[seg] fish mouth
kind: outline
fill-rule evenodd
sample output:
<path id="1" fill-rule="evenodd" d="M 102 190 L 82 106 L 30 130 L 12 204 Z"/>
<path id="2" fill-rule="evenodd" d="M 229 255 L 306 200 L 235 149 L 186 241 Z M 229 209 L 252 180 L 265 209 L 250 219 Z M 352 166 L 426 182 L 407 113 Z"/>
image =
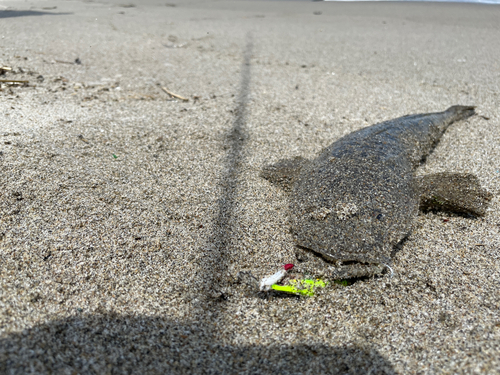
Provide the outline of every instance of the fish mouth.
<path id="1" fill-rule="evenodd" d="M 344 251 L 318 250 L 300 244 L 296 244 L 297 247 L 301 249 L 306 250 L 316 256 L 321 258 L 329 263 L 340 264 L 340 263 L 344 265 L 349 264 L 388 264 L 392 261 L 389 258 L 385 259 L 375 258 L 370 258 L 365 255 L 361 256 L 352 253 L 347 251 L 343 252 Z"/>
<path id="2" fill-rule="evenodd" d="M 315 251 L 307 247 L 297 245 L 297 248 L 305 251 L 297 254 L 297 259 L 300 263 L 304 263 L 305 268 L 311 267 L 317 271 L 323 268 L 316 262 L 323 262 L 325 271 L 318 271 L 323 275 L 335 280 L 338 279 L 357 279 L 361 280 L 370 277 L 390 273 L 390 277 L 392 277 L 394 273 L 389 263 L 382 262 L 378 260 L 374 261 L 370 261 L 355 259 L 349 260 L 345 258 L 339 259 L 327 253 Z"/>

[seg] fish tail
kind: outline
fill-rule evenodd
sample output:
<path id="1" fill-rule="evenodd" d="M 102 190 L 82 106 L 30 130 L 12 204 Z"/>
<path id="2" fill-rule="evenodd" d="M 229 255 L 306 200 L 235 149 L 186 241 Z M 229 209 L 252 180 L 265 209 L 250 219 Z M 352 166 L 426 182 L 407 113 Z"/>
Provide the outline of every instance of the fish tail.
<path id="1" fill-rule="evenodd" d="M 461 120 L 463 120 L 476 114 L 475 111 L 475 106 L 466 106 L 456 105 L 449 108 L 445 111 L 447 114 L 451 115 L 450 123 Z"/>

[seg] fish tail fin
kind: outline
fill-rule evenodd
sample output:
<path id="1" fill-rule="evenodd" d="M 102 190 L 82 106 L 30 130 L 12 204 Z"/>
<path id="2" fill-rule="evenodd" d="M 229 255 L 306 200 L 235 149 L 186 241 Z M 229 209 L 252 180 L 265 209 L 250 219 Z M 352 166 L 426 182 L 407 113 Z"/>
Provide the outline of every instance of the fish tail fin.
<path id="1" fill-rule="evenodd" d="M 475 106 L 468 106 L 456 105 L 446 109 L 448 110 L 444 111 L 452 116 L 451 121 L 452 122 L 463 120 L 476 114 L 475 111 Z"/>

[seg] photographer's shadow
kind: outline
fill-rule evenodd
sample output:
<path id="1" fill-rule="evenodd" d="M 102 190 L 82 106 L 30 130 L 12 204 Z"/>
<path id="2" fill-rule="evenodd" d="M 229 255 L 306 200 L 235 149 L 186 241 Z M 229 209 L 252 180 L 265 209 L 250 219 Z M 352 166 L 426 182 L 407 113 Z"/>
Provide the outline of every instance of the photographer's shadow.
<path id="1" fill-rule="evenodd" d="M 11 334 L 0 340 L 0 373 L 16 374 L 41 373 L 74 374 L 209 374 L 236 373 L 257 374 L 390 374 L 396 373 L 390 363 L 372 348 L 348 347 L 320 344 L 287 346 L 277 342 L 270 345 L 227 346 L 218 343 L 216 332 L 207 331 L 208 324 L 198 323 L 177 323 L 165 317 L 106 315 L 83 315 L 36 326 L 19 333 Z"/>

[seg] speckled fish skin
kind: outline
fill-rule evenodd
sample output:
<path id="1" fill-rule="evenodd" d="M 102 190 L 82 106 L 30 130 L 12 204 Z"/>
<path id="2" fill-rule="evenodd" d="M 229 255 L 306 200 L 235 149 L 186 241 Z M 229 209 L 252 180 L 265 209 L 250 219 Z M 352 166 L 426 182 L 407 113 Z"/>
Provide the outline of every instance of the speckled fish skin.
<path id="1" fill-rule="evenodd" d="M 297 245 L 321 254 L 329 260 L 342 261 L 355 261 L 389 265 L 393 248 L 410 233 L 419 208 L 419 193 L 414 176 L 414 171 L 426 159 L 450 124 L 474 115 L 474 106 L 454 106 L 443 112 L 405 116 L 368 127 L 352 133 L 338 140 L 328 147 L 315 159 L 301 168 L 291 190 L 290 208 L 293 234 Z"/>

